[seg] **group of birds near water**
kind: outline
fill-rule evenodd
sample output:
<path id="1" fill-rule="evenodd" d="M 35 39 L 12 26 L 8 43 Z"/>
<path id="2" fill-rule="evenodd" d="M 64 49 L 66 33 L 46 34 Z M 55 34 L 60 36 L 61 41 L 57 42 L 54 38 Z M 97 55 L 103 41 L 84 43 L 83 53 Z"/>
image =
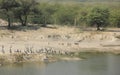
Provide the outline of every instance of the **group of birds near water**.
<path id="1" fill-rule="evenodd" d="M 5 49 L 5 47 L 6 46 L 2 45 L 0 51 L 0 53 L 5 54 L 15 54 L 19 53 L 23 54 L 21 53 L 26 54 L 41 54 L 46 53 L 44 54 L 49 54 L 56 55 L 54 54 L 61 55 L 70 55 L 70 52 L 69 52 L 65 50 L 63 51 L 64 50 L 59 50 L 49 47 L 37 49 L 36 50 L 32 48 L 34 47 L 26 47 L 25 50 L 21 50 L 19 49 L 13 50 L 11 45 L 10 48 L 7 52 Z"/>

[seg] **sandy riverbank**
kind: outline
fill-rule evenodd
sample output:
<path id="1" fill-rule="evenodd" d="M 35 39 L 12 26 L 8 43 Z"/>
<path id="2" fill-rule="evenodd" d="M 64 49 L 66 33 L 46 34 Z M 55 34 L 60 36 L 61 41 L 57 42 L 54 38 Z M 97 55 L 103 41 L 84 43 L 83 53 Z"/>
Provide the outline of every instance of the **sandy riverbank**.
<path id="1" fill-rule="evenodd" d="M 8 30 L 0 30 L 0 53 L 2 48 L 4 45 L 4 49 L 6 53 L 9 52 L 10 49 L 15 50 L 19 49 L 20 50 L 24 50 L 29 47 L 29 48 L 33 48 L 31 49 L 36 50 L 42 48 L 46 48 L 48 47 L 53 48 L 57 50 L 72 51 L 83 51 L 83 49 L 97 49 L 103 51 L 115 51 L 120 52 L 120 32 L 108 32 L 90 31 L 81 31 L 81 29 L 72 27 L 59 27 L 59 26 L 55 28 L 41 28 L 37 30 L 28 30 L 24 31 Z"/>
<path id="2" fill-rule="evenodd" d="M 111 31 L 83 31 L 82 29 L 73 27 L 67 27 L 65 26 L 61 27 L 59 26 L 51 27 L 52 26 L 45 28 L 42 27 L 38 29 L 30 30 L 13 30 L 1 29 L 0 32 L 0 53 L 2 56 L 6 55 L 10 56 L 11 53 L 13 57 L 16 53 L 27 54 L 32 54 L 30 55 L 39 54 L 39 55 L 35 56 L 40 58 L 34 58 L 36 59 L 40 59 L 41 61 L 41 56 L 39 56 L 43 53 L 51 54 L 56 54 L 71 55 L 71 52 L 107 52 L 119 54 L 120 52 L 120 32 L 118 31 L 115 32 Z M 68 60 L 70 59 L 68 58 L 63 58 Z M 117 30 L 119 30 L 118 28 Z"/>

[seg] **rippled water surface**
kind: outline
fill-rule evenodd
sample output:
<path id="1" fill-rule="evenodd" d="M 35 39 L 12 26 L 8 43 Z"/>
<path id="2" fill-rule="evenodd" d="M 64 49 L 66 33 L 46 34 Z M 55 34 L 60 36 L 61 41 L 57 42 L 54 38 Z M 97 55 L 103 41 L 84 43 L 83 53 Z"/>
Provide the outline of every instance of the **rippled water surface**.
<path id="1" fill-rule="evenodd" d="M 0 67 L 0 75 L 120 75 L 120 56 L 110 55 L 98 55 L 100 56 L 96 56 L 85 60 L 77 61 L 60 61 L 52 63 L 42 64 L 37 64 L 33 63 L 27 64 L 18 64 L 3 66 Z"/>

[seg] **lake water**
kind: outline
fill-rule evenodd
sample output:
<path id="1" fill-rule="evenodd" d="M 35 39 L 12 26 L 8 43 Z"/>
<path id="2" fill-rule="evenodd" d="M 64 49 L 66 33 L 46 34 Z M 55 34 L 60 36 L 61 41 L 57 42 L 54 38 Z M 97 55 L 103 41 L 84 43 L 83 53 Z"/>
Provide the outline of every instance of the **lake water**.
<path id="1" fill-rule="evenodd" d="M 17 64 L 5 66 L 1 66 L 0 69 L 0 75 L 120 75 L 120 56 L 110 55 L 98 55 L 100 56 L 95 56 L 91 58 L 85 60 L 75 61 L 60 61 L 52 63 L 37 64 L 33 63 L 25 64 L 26 63 L 22 64 Z"/>

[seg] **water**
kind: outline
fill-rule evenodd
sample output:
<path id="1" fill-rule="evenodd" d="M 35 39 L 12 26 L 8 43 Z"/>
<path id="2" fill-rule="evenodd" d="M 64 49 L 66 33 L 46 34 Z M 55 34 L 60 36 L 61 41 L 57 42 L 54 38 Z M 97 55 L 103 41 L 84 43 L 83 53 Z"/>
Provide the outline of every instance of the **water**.
<path id="1" fill-rule="evenodd" d="M 30 64 L 17 64 L 5 66 L 1 66 L 0 69 L 0 75 L 120 75 L 120 56 L 110 55 L 98 55 L 100 56 L 96 56 L 85 60 L 75 61 L 60 61 L 52 63 L 42 64 L 28 63 Z"/>

